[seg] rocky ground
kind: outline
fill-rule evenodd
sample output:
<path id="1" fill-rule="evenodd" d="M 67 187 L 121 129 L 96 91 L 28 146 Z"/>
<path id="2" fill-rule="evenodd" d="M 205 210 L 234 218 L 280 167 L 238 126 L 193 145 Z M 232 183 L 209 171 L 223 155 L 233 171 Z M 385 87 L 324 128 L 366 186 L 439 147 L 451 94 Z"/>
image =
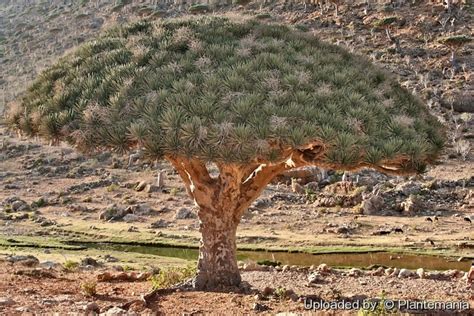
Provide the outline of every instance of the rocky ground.
<path id="1" fill-rule="evenodd" d="M 340 172 L 309 169 L 281 177 L 270 185 L 244 216 L 238 232 L 238 247 L 314 251 L 318 249 L 352 251 L 377 248 L 394 251 L 411 251 L 468 258 L 473 257 L 474 183 L 473 145 L 474 133 L 472 72 L 474 68 L 473 43 L 466 45 L 457 52 L 459 69 L 452 69 L 449 60 L 450 50 L 439 43 L 438 38 L 451 34 L 472 34 L 473 7 L 468 4 L 448 12 L 441 5 L 418 2 L 414 5 L 341 5 L 337 17 L 332 6 L 313 6 L 300 3 L 266 2 L 251 2 L 245 6 L 222 7 L 214 11 L 256 15 L 260 18 L 292 24 L 326 40 L 371 57 L 373 61 L 398 76 L 400 83 L 422 98 L 433 113 L 445 124 L 448 136 L 446 149 L 439 163 L 420 177 L 390 177 L 367 170 L 344 175 Z M 160 267 L 186 265 L 184 260 L 132 254 L 112 253 L 119 263 L 108 262 L 101 251 L 73 249 L 69 241 L 93 241 L 155 243 L 197 245 L 199 234 L 195 210 L 174 170 L 167 163 L 142 161 L 140 153 L 124 156 L 106 154 L 90 157 L 81 155 L 65 145 L 51 147 L 37 140 L 20 139 L 0 125 L 0 252 L 5 255 L 34 253 L 46 266 L 33 262 L 31 267 L 5 261 L 0 262 L 0 313 L 13 314 L 28 311 L 80 311 L 94 301 L 102 312 L 137 298 L 151 289 L 150 281 L 97 282 L 98 295 L 92 298 L 85 297 L 79 284 L 92 280 L 105 271 L 120 273 L 117 269 L 148 271 L 155 265 Z M 472 300 L 472 290 L 467 288 L 461 272 L 450 276 L 432 275 L 422 279 L 416 274 L 407 278 L 394 275 L 371 276 L 363 272 L 335 271 L 317 276 L 308 288 L 308 279 L 313 271 L 244 271 L 243 277 L 263 298 L 248 289 L 242 293 L 171 292 L 153 299 L 148 308 L 140 303 L 132 304 L 129 310 L 157 310 L 163 314 L 219 312 L 225 313 L 231 305 L 237 312 L 250 313 L 268 307 L 270 312 L 303 311 L 299 296 L 314 295 L 327 300 L 364 294 L 372 298 L 381 296 L 383 289 L 390 298 Z M 146 11 L 147 3 L 113 7 L 115 2 L 79 1 L 45 1 L 31 5 L 28 1 L 5 1 L 0 4 L 0 86 L 3 92 L 0 108 L 20 95 L 30 80 L 42 69 L 72 47 L 90 38 L 111 24 L 134 19 L 141 15 L 160 16 L 177 16 L 188 13 L 186 7 L 163 4 Z M 391 33 L 399 41 L 399 48 L 371 26 L 374 21 L 384 16 L 398 16 Z M 87 255 L 104 262 L 105 266 L 80 268 L 73 271 L 64 271 L 64 264 L 69 260 L 81 262 Z M 289 292 L 286 299 L 279 287 L 294 291 L 298 297 Z M 164 187 L 157 187 L 158 173 L 164 180 Z M 263 291 L 269 283 L 278 294 Z"/>
<path id="2" fill-rule="evenodd" d="M 82 261 L 80 266 L 74 268 L 61 266 L 48 262 L 39 263 L 34 256 L 7 256 L 0 261 L 0 311 L 7 315 L 17 315 L 30 312 L 39 313 L 52 311 L 61 313 L 82 312 L 94 312 L 112 315 L 156 313 L 160 315 L 218 313 L 226 313 L 230 307 L 235 314 L 254 314 L 265 312 L 273 314 L 293 312 L 300 313 L 305 312 L 305 306 L 309 301 L 320 302 L 361 302 L 369 299 L 376 303 L 381 299 L 389 300 L 428 301 L 463 302 L 459 310 L 474 308 L 474 297 L 472 293 L 472 286 L 467 284 L 465 273 L 457 270 L 441 272 L 426 272 L 422 269 L 415 271 L 379 268 L 371 270 L 337 270 L 323 264 L 317 267 L 303 268 L 291 268 L 287 266 L 277 269 L 254 265 L 247 265 L 242 273 L 244 283 L 240 288 L 228 289 L 221 292 L 206 292 L 179 290 L 162 290 L 154 295 L 150 295 L 151 285 L 147 278 L 156 271 L 124 271 L 118 266 L 105 266 L 103 261 L 87 258 Z M 348 314 L 356 312 L 349 309 Z"/>
<path id="3" fill-rule="evenodd" d="M 417 178 L 389 177 L 367 170 L 352 174 L 342 181 L 343 174 L 329 171 L 323 178 L 320 171 L 311 169 L 299 171 L 298 182 L 291 183 L 291 174 L 277 179 L 251 207 L 245 215 L 239 228 L 239 245 L 249 248 L 290 248 L 303 250 L 318 246 L 366 246 L 418 248 L 430 252 L 468 254 L 472 249 L 474 200 L 473 195 L 474 178 L 466 176 L 474 174 L 474 165 L 467 163 L 462 166 L 437 166 L 426 175 Z M 6 130 L 0 130 L 2 167 L 0 171 L 0 219 L 4 224 L 0 229 L 4 236 L 29 236 L 31 240 L 47 237 L 68 240 L 159 242 L 190 244 L 196 245 L 199 237 L 196 210 L 191 200 L 186 194 L 178 176 L 168 163 L 150 164 L 138 160 L 106 154 L 93 157 L 84 157 L 65 147 L 52 147 L 30 140 L 21 141 L 12 137 Z M 164 183 L 162 190 L 156 186 L 156 177 L 160 172 Z M 455 172 L 455 168 L 462 168 L 462 172 Z"/>

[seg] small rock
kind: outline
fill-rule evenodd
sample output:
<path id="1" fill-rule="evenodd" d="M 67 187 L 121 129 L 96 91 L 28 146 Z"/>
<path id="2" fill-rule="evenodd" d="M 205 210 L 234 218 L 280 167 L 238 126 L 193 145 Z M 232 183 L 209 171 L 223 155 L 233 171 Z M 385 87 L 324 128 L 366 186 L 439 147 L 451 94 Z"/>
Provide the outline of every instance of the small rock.
<path id="1" fill-rule="evenodd" d="M 289 289 L 285 291 L 284 296 L 284 297 L 289 298 L 294 295 L 295 295 L 295 294 L 294 290 L 290 289 Z"/>
<path id="2" fill-rule="evenodd" d="M 264 266 L 259 265 L 254 262 L 244 263 L 243 270 L 246 271 L 263 271 L 267 268 Z"/>
<path id="3" fill-rule="evenodd" d="M 320 264 L 317 268 L 318 271 L 325 273 L 330 273 L 332 269 L 326 264 L 324 263 L 322 264 Z"/>
<path id="4" fill-rule="evenodd" d="M 384 200 L 381 196 L 375 195 L 371 195 L 363 200 L 361 206 L 364 215 L 373 215 L 379 213 L 384 205 Z"/>
<path id="5" fill-rule="evenodd" d="M 168 227 L 170 223 L 167 221 L 163 219 L 160 219 L 150 225 L 150 228 L 156 229 L 159 228 L 164 228 Z"/>
<path id="6" fill-rule="evenodd" d="M 410 195 L 407 199 L 400 204 L 402 210 L 407 213 L 415 213 L 420 211 L 424 209 L 425 207 L 423 203 L 418 197 L 414 195 Z"/>
<path id="7" fill-rule="evenodd" d="M 137 183 L 135 187 L 135 190 L 138 191 L 143 191 L 147 185 L 148 184 L 144 181 L 141 181 Z"/>
<path id="8" fill-rule="evenodd" d="M 322 283 L 325 281 L 319 272 L 313 272 L 308 276 L 308 280 L 309 284 L 315 284 Z"/>
<path id="9" fill-rule="evenodd" d="M 14 256 L 9 256 L 5 259 L 8 261 L 14 263 L 20 263 L 27 266 L 33 266 L 39 264 L 39 260 L 35 257 L 31 255 L 25 255 L 27 256 L 21 255 L 12 255 Z"/>
<path id="10" fill-rule="evenodd" d="M 115 306 L 106 311 L 103 315 L 126 315 L 129 313 L 126 310 L 122 309 L 119 307 Z"/>
<path id="11" fill-rule="evenodd" d="M 16 302 L 10 298 L 6 297 L 0 297 L 0 306 L 10 306 L 16 304 Z"/>
<path id="12" fill-rule="evenodd" d="M 256 304 L 255 302 L 252 308 L 255 311 L 265 311 L 269 310 L 269 307 L 267 305 L 260 303 L 256 302 Z"/>
<path id="13" fill-rule="evenodd" d="M 420 279 L 424 279 L 425 277 L 425 272 L 423 268 L 418 268 L 416 272 L 416 273 Z"/>
<path id="14" fill-rule="evenodd" d="M 274 293 L 274 289 L 270 287 L 266 287 L 262 290 L 261 294 L 262 292 L 262 295 L 267 296 L 269 296 L 273 294 Z"/>
<path id="15" fill-rule="evenodd" d="M 104 258 L 106 262 L 117 262 L 120 260 L 107 254 Z"/>
<path id="16" fill-rule="evenodd" d="M 291 270 L 289 269 L 291 269 L 289 265 L 284 265 L 282 268 L 282 272 L 286 272 Z"/>
<path id="17" fill-rule="evenodd" d="M 149 193 L 159 192 L 160 190 L 160 188 L 158 186 L 150 184 L 147 184 L 145 187 L 144 192 Z"/>
<path id="18" fill-rule="evenodd" d="M 139 231 L 138 227 L 134 226 L 130 226 L 127 231 L 130 232 L 139 232 Z"/>
<path id="19" fill-rule="evenodd" d="M 98 304 L 94 302 L 91 302 L 86 305 L 85 304 L 84 308 L 83 308 L 86 313 L 91 312 L 98 313 L 100 312 L 100 308 Z"/>
<path id="20" fill-rule="evenodd" d="M 110 205 L 109 205 L 100 213 L 99 218 L 100 219 L 108 221 L 111 220 L 120 220 L 127 215 L 130 211 L 131 210 L 126 210 L 125 208 L 117 206 L 116 204 L 112 204 Z"/>
<path id="21" fill-rule="evenodd" d="M 129 214 L 125 215 L 122 219 L 124 221 L 128 223 L 130 223 L 135 222 L 139 220 L 139 217 L 137 215 L 133 214 Z"/>
<path id="22" fill-rule="evenodd" d="M 292 192 L 296 193 L 301 194 L 305 193 L 305 190 L 303 186 L 296 181 L 296 179 L 292 178 L 291 185 Z"/>
<path id="23" fill-rule="evenodd" d="M 445 277 L 442 273 L 438 272 L 430 272 L 428 273 L 426 278 L 436 280 L 440 280 L 445 278 Z"/>
<path id="24" fill-rule="evenodd" d="M 454 278 L 461 277 L 463 276 L 463 272 L 455 269 L 451 270 L 448 270 L 443 272 L 443 275 L 449 278 Z"/>
<path id="25" fill-rule="evenodd" d="M 59 264 L 59 263 L 51 261 L 44 261 L 40 263 L 40 267 L 43 267 L 47 269 L 52 269 L 60 265 Z"/>
<path id="26" fill-rule="evenodd" d="M 151 214 L 153 213 L 153 209 L 148 204 L 144 203 L 143 204 L 139 204 L 135 210 L 134 209 L 134 214 L 142 216 L 146 216 Z"/>
<path id="27" fill-rule="evenodd" d="M 412 276 L 413 272 L 407 269 L 401 269 L 398 275 L 399 278 L 407 278 L 411 276 Z"/>
<path id="28" fill-rule="evenodd" d="M 362 270 L 361 270 L 357 268 L 353 268 L 349 271 L 348 276 L 357 277 L 362 275 L 363 274 Z"/>
<path id="29" fill-rule="evenodd" d="M 179 209 L 178 209 L 176 213 L 175 218 L 176 220 L 181 219 L 187 219 L 196 218 L 196 214 L 189 209 L 184 207 Z"/>
<path id="30" fill-rule="evenodd" d="M 99 266 L 99 264 L 95 259 L 88 257 L 87 257 L 83 259 L 82 258 L 80 266 L 91 266 L 95 267 Z"/>
<path id="31" fill-rule="evenodd" d="M 392 277 L 398 277 L 400 270 L 398 268 L 394 268 L 393 271 L 389 276 Z"/>
<path id="32" fill-rule="evenodd" d="M 293 301 L 293 302 L 297 302 L 299 300 L 299 296 L 295 293 L 292 294 L 287 297 Z"/>
<path id="33" fill-rule="evenodd" d="M 258 199 L 252 203 L 251 207 L 256 208 L 264 208 L 268 207 L 272 204 L 272 200 L 268 198 L 262 198 Z"/>
<path id="34" fill-rule="evenodd" d="M 12 211 L 29 211 L 31 210 L 29 204 L 24 201 L 19 199 L 15 201 L 11 204 Z"/>
<path id="35" fill-rule="evenodd" d="M 417 194 L 421 191 L 422 187 L 423 186 L 419 183 L 414 181 L 407 181 L 409 182 L 404 182 L 397 185 L 395 188 L 396 191 L 399 191 L 406 196 L 408 196 Z"/>
<path id="36" fill-rule="evenodd" d="M 372 271 L 371 274 L 371 275 L 376 276 L 380 276 L 384 275 L 385 270 L 384 269 L 383 267 L 378 267 L 377 269 Z"/>
<path id="37" fill-rule="evenodd" d="M 319 182 L 314 181 L 312 182 L 307 183 L 304 187 L 311 192 L 315 192 L 319 190 Z"/>

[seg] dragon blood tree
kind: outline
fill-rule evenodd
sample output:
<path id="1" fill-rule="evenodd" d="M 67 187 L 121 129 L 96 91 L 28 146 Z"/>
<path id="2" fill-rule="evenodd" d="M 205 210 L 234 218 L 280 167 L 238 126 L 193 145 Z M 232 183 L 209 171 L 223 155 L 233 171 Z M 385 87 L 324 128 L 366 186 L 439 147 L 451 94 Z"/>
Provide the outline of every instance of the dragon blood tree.
<path id="1" fill-rule="evenodd" d="M 140 147 L 150 159 L 166 159 L 174 166 L 199 209 L 201 240 L 197 275 L 193 282 L 196 288 L 212 288 L 218 285 L 237 285 L 241 280 L 236 260 L 236 230 L 242 215 L 275 176 L 289 169 L 310 165 L 349 170 L 367 167 L 394 174 L 422 173 L 427 164 L 434 161 L 443 143 L 441 126 L 419 101 L 398 85 L 394 79 L 362 58 L 352 55 L 342 48 L 324 43 L 313 36 L 281 25 L 265 24 L 252 19 L 238 20 L 228 17 L 201 17 L 153 21 L 143 21 L 109 30 L 96 40 L 86 44 L 64 57 L 40 75 L 16 106 L 11 107 L 7 114 L 9 125 L 30 136 L 38 135 L 55 142 L 66 141 L 83 151 L 91 152 L 109 150 L 123 152 Z M 211 177 L 206 164 L 212 162 L 219 168 L 219 176 Z"/>

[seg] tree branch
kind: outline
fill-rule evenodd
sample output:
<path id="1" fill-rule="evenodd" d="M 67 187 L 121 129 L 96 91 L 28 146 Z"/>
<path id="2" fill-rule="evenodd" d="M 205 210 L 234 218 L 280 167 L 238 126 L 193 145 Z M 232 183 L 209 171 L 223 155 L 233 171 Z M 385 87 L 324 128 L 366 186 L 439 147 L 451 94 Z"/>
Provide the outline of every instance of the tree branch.
<path id="1" fill-rule="evenodd" d="M 177 171 L 184 182 L 188 193 L 195 201 L 199 206 L 204 205 L 208 207 L 212 205 L 210 202 L 215 194 L 217 184 L 216 180 L 211 177 L 205 165 L 202 161 L 179 156 L 166 156 L 165 158 L 170 161 Z"/>

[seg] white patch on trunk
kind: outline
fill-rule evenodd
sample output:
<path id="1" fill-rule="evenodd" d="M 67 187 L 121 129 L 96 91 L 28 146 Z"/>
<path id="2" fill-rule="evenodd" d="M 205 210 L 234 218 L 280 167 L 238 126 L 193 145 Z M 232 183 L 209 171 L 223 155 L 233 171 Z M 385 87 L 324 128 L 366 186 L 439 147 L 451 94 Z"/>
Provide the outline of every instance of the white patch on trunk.
<path id="1" fill-rule="evenodd" d="M 243 182 L 244 184 L 249 181 L 253 178 L 261 171 L 262 171 L 263 168 L 267 166 L 267 164 L 262 164 L 260 165 L 251 173 L 247 179 Z"/>
<path id="2" fill-rule="evenodd" d="M 293 161 L 291 155 L 285 162 L 286 167 L 291 168 L 295 168 L 296 166 L 295 162 Z"/>
<path id="3" fill-rule="evenodd" d="M 191 193 L 194 193 L 195 189 L 195 187 L 192 179 L 190 174 L 188 173 L 186 169 L 183 170 L 186 172 L 186 173 L 189 179 L 190 183 L 190 184 L 189 188 Z"/>

